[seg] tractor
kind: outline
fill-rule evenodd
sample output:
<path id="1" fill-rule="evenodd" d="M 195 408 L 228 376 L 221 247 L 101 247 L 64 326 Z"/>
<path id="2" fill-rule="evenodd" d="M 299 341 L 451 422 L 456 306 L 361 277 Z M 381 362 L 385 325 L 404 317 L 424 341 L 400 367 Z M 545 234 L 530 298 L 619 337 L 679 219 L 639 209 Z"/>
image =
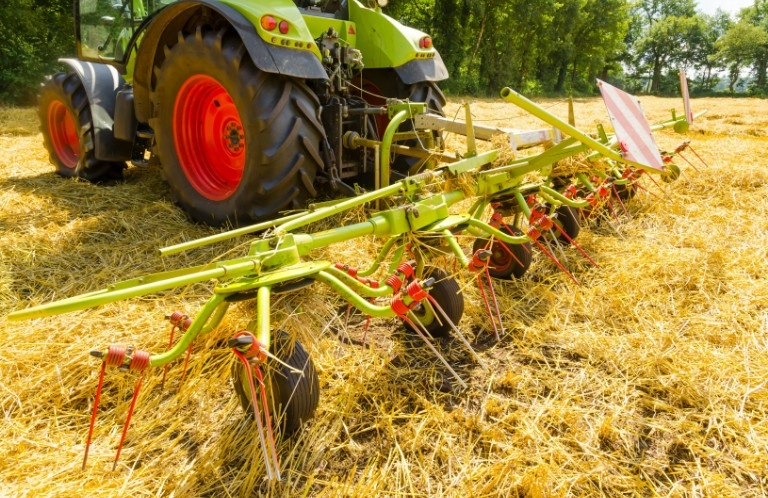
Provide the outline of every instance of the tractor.
<path id="1" fill-rule="evenodd" d="M 215 226 L 240 226 L 274 218 L 277 213 L 303 208 L 308 200 L 320 195 L 354 196 L 360 188 L 379 187 L 375 148 L 351 144 L 380 139 L 390 120 L 386 104 L 396 99 L 425 103 L 430 113 L 441 115 L 445 99 L 437 84 L 449 75 L 429 35 L 399 23 L 381 11 L 387 0 L 74 0 L 77 58 L 61 59 L 68 71 L 47 77 L 40 90 L 39 111 L 44 144 L 59 175 L 101 183 L 121 179 L 127 163 L 137 166 L 159 163 L 175 202 L 195 221 Z M 438 130 L 419 130 L 409 121 L 399 126 L 400 144 L 393 152 L 391 172 L 393 179 L 417 172 L 429 161 L 424 149 L 439 149 L 441 137 Z"/>

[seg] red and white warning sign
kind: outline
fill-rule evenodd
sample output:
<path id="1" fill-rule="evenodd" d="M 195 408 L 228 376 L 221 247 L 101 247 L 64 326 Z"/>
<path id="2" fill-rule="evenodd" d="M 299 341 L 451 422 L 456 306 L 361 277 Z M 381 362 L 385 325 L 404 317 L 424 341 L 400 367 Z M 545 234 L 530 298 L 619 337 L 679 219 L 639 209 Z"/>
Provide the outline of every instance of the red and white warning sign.
<path id="1" fill-rule="evenodd" d="M 634 96 L 598 79 L 598 84 L 616 135 L 623 157 L 629 161 L 659 170 L 664 170 L 662 159 L 648 122 L 641 107 L 639 100 Z"/>
<path id="2" fill-rule="evenodd" d="M 684 102 L 684 111 L 686 116 L 686 120 L 690 126 L 693 122 L 694 116 L 691 107 L 689 92 L 686 75 L 684 71 L 680 69 L 680 80 L 681 90 Z"/>

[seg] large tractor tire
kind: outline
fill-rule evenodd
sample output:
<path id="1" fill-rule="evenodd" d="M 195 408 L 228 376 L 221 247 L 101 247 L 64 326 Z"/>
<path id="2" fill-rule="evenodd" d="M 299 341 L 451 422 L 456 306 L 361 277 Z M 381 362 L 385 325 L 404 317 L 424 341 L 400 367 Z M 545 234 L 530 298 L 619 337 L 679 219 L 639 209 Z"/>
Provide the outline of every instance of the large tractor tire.
<path id="1" fill-rule="evenodd" d="M 360 84 L 362 96 L 370 105 L 383 106 L 388 98 L 406 99 L 413 102 L 426 102 L 429 113 L 444 115 L 443 108 L 446 103 L 446 98 L 435 82 L 425 81 L 419 82 L 409 85 L 403 83 L 399 76 L 391 69 L 374 69 L 364 71 L 361 80 L 355 80 Z M 420 162 L 416 158 L 400 155 L 396 155 L 391 164 L 392 171 L 405 175 L 419 173 L 413 169 Z M 376 118 L 376 127 L 381 138 L 389 122 L 388 116 L 381 116 Z M 398 131 L 403 132 L 412 131 L 414 128 L 412 120 L 408 120 L 400 125 Z M 416 139 L 402 143 L 416 148 L 420 145 Z M 438 133 L 434 132 L 434 140 L 439 139 Z"/>
<path id="2" fill-rule="evenodd" d="M 319 382 L 314 365 L 305 348 L 297 341 L 292 340 L 290 334 L 280 330 L 273 338 L 273 353 L 283 364 L 269 358 L 263 368 L 271 417 L 283 437 L 288 437 L 300 428 L 301 424 L 312 417 L 319 402 Z M 234 389 L 244 411 L 253 416 L 253 406 L 249 382 L 242 362 L 234 361 L 232 368 L 232 376 Z M 260 409 L 262 400 L 257 400 Z M 257 390 L 258 382 L 254 379 Z"/>
<path id="3" fill-rule="evenodd" d="M 152 95 L 155 117 L 149 121 L 155 132 L 157 152 L 176 201 L 194 220 L 216 226 L 228 223 L 237 226 L 272 218 L 280 211 L 303 208 L 306 200 L 316 195 L 314 180 L 323 163 L 319 150 L 324 134 L 319 114 L 319 101 L 302 81 L 263 72 L 256 68 L 234 30 L 225 28 L 219 31 L 198 27 L 194 33 L 185 36 L 180 33 L 178 43 L 166 51 L 167 55 L 160 67 L 156 69 L 157 83 Z"/>
<path id="4" fill-rule="evenodd" d="M 121 178 L 125 164 L 121 162 L 100 161 L 94 158 L 94 132 L 92 116 L 85 90 L 81 80 L 73 73 L 57 73 L 46 78 L 40 90 L 38 112 L 45 147 L 49 153 L 50 162 L 56 166 L 56 172 L 63 177 L 78 177 L 94 182 L 108 181 Z"/>

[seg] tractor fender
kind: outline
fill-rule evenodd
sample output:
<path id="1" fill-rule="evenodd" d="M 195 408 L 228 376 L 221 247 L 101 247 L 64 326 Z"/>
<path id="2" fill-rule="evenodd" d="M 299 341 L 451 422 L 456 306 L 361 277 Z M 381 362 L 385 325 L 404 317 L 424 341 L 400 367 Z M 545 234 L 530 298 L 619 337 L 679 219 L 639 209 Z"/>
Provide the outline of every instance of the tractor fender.
<path id="1" fill-rule="evenodd" d="M 125 84 L 125 80 L 112 65 L 90 62 L 69 58 L 63 58 L 58 61 L 71 68 L 83 84 L 87 96 L 92 118 L 94 138 L 94 157 L 101 161 L 128 161 L 131 157 L 133 143 L 128 141 L 118 140 L 114 135 L 114 117 L 117 91 Z"/>
<path id="2" fill-rule="evenodd" d="M 421 31 L 404 25 L 395 19 L 384 14 L 379 7 L 371 8 L 369 3 L 358 0 L 347 0 L 349 19 L 354 22 L 358 33 L 366 33 L 356 37 L 356 47 L 363 53 L 363 60 L 367 69 L 376 69 L 393 68 L 404 83 L 409 84 L 426 81 L 437 82 L 448 78 L 448 71 L 438 51 L 431 44 L 428 48 L 421 46 L 421 40 L 429 35 Z"/>
<path id="3" fill-rule="evenodd" d="M 160 66 L 165 56 L 164 47 L 174 46 L 178 39 L 178 34 L 192 17 L 205 9 L 213 11 L 226 20 L 237 32 L 256 67 L 264 72 L 305 79 L 328 79 L 327 74 L 317 56 L 310 51 L 294 49 L 268 44 L 259 36 L 254 26 L 244 15 L 228 5 L 216 0 L 181 0 L 159 11 L 155 17 L 145 25 L 142 33 L 137 33 L 134 38 L 142 37 L 139 42 L 133 78 L 136 113 L 138 120 L 144 123 L 148 122 L 152 114 L 150 98 L 154 68 Z"/>
<path id="4" fill-rule="evenodd" d="M 448 79 L 449 75 L 448 71 L 439 53 L 437 51 L 432 59 L 414 59 L 400 66 L 393 68 L 403 82 L 408 85 L 424 81 L 437 82 Z"/>

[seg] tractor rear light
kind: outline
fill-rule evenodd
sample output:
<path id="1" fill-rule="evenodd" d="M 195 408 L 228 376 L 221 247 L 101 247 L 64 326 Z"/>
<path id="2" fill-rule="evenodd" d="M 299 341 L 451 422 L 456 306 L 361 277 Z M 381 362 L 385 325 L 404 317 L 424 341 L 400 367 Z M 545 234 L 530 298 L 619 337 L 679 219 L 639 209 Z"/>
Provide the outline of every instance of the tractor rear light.
<path id="1" fill-rule="evenodd" d="M 284 20 L 279 23 L 279 30 L 281 34 L 287 34 L 289 30 L 290 26 L 288 22 Z"/>
<path id="2" fill-rule="evenodd" d="M 275 18 L 269 15 L 266 15 L 261 18 L 261 24 L 262 28 L 268 31 L 270 31 L 274 30 L 277 26 L 277 22 Z"/>
<path id="3" fill-rule="evenodd" d="M 419 40 L 419 47 L 423 49 L 428 49 L 432 48 L 432 41 L 431 37 L 427 36 L 423 37 Z"/>

